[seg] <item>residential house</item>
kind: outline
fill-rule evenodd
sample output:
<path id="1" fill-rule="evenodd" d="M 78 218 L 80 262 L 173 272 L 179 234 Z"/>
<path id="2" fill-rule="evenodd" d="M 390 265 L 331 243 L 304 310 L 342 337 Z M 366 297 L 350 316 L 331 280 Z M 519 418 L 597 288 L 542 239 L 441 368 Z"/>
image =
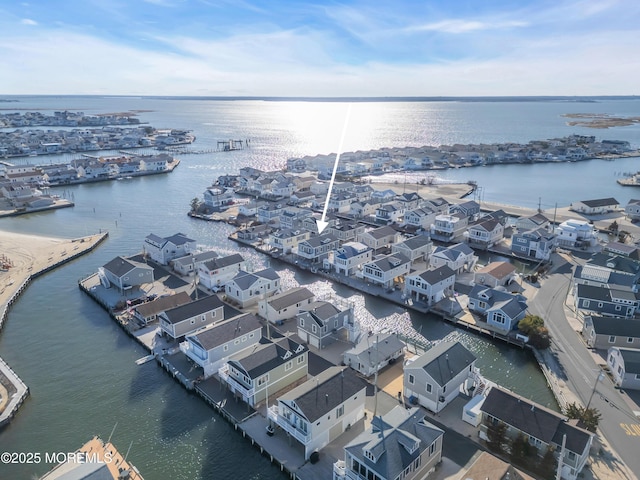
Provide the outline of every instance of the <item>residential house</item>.
<path id="1" fill-rule="evenodd" d="M 468 217 L 459 212 L 452 214 L 445 214 L 437 215 L 433 224 L 431 227 L 431 239 L 450 243 L 460 241 L 463 237 L 464 232 L 467 230 L 468 222 Z"/>
<path id="2" fill-rule="evenodd" d="M 241 255 L 236 253 L 231 255 L 216 258 L 202 263 L 198 268 L 197 273 L 200 285 L 212 290 L 220 289 L 236 275 L 241 270 L 246 269 L 246 265 L 244 259 Z"/>
<path id="3" fill-rule="evenodd" d="M 419 207 L 419 206 L 424 200 L 418 193 L 414 192 L 406 192 L 396 196 L 396 200 L 404 205 L 405 211 L 413 210 Z"/>
<path id="4" fill-rule="evenodd" d="M 366 218 L 371 216 L 375 216 L 376 211 L 380 203 L 372 200 L 367 200 L 369 201 L 364 201 L 352 203 L 350 207 L 349 215 L 355 218 Z"/>
<path id="5" fill-rule="evenodd" d="M 144 263 L 118 256 L 103 266 L 98 269 L 98 274 L 101 281 L 104 286 L 108 287 L 112 285 L 116 287 L 122 292 L 129 290 L 134 287 L 149 283 L 153 283 L 154 279 L 154 272 L 153 268 Z"/>
<path id="6" fill-rule="evenodd" d="M 379 203 L 384 203 L 392 201 L 396 198 L 396 193 L 390 189 L 384 190 L 377 190 L 371 193 L 371 199 Z"/>
<path id="7" fill-rule="evenodd" d="M 420 480 L 428 478 L 434 472 L 442 457 L 442 446 L 444 431 L 427 421 L 425 412 L 415 408 L 406 409 L 398 405 L 383 416 L 374 417 L 369 427 L 344 447 L 345 459 L 334 463 L 333 480 L 361 480 L 365 479 L 386 480 Z"/>
<path id="8" fill-rule="evenodd" d="M 181 275 L 185 276 L 196 272 L 199 266 L 208 261 L 218 258 L 219 256 L 215 251 L 206 251 L 204 252 L 189 254 L 189 255 L 171 260 L 170 263 L 174 271 Z"/>
<path id="9" fill-rule="evenodd" d="M 258 212 L 260 207 L 267 204 L 263 201 L 251 200 L 249 202 L 243 203 L 239 205 L 238 210 L 238 215 L 240 216 L 253 217 L 257 217 Z"/>
<path id="10" fill-rule="evenodd" d="M 555 235 L 543 227 L 533 230 L 520 230 L 512 235 L 511 248 L 511 252 L 518 256 L 523 256 L 544 261 L 549 261 L 555 242 Z"/>
<path id="11" fill-rule="evenodd" d="M 492 262 L 478 270 L 474 274 L 474 280 L 476 284 L 492 287 L 505 286 L 509 285 L 517 276 L 515 266 L 508 262 L 500 261 Z"/>
<path id="12" fill-rule="evenodd" d="M 303 261 L 316 264 L 316 263 L 320 263 L 328 256 L 329 252 L 333 251 L 339 247 L 340 241 L 331 233 L 324 233 L 324 234 L 313 236 L 306 240 L 299 242 L 297 250 L 297 256 Z"/>
<path id="13" fill-rule="evenodd" d="M 270 235 L 268 241 L 272 248 L 280 249 L 285 254 L 289 254 L 297 250 L 298 244 L 303 241 L 307 240 L 311 237 L 311 233 L 309 230 L 293 229 L 285 229 L 276 231 Z"/>
<path id="14" fill-rule="evenodd" d="M 433 243 L 426 235 L 416 235 L 400 243 L 396 243 L 392 245 L 392 253 L 398 253 L 402 254 L 411 260 L 412 264 L 421 261 L 427 261 L 433 247 Z"/>
<path id="15" fill-rule="evenodd" d="M 640 199 L 630 199 L 624 209 L 627 216 L 632 221 L 636 220 L 640 220 Z"/>
<path id="16" fill-rule="evenodd" d="M 313 215 L 313 211 L 309 209 L 305 208 L 291 207 L 286 207 L 283 211 L 279 218 L 280 223 L 279 225 L 280 229 L 295 229 L 299 228 L 303 220 Z"/>
<path id="17" fill-rule="evenodd" d="M 404 218 L 404 225 L 413 227 L 427 231 L 430 231 L 431 226 L 435 221 L 437 213 L 433 210 L 426 207 L 423 207 L 415 209 L 406 212 Z"/>
<path id="18" fill-rule="evenodd" d="M 217 373 L 219 368 L 233 355 L 254 347 L 258 345 L 262 337 L 262 323 L 257 315 L 251 314 L 244 314 L 213 324 L 206 328 L 185 336 L 185 341 L 180 344 L 180 350 L 203 370 L 205 379 Z"/>
<path id="19" fill-rule="evenodd" d="M 460 212 L 465 216 L 470 218 L 474 218 L 480 214 L 480 205 L 477 201 L 469 201 L 463 202 L 459 204 L 455 204 L 450 206 L 450 212 L 453 213 Z"/>
<path id="20" fill-rule="evenodd" d="M 625 348 L 617 347 L 612 347 L 608 348 L 607 363 L 615 384 L 621 388 L 626 389 L 640 390 L 640 349 Z"/>
<path id="21" fill-rule="evenodd" d="M 401 254 L 392 254 L 372 259 L 373 260 L 363 265 L 363 278 L 367 281 L 388 288 L 392 288 L 396 279 L 402 277 L 410 271 L 411 262 L 408 258 Z"/>
<path id="22" fill-rule="evenodd" d="M 268 402 L 270 394 L 273 399 L 279 391 L 307 377 L 308 369 L 308 362 L 307 347 L 290 336 L 272 340 L 264 339 L 252 349 L 243 351 L 232 356 L 222 365 L 218 371 L 220 381 L 226 384 L 229 389 L 246 403 L 253 407 L 264 401 Z"/>
<path id="23" fill-rule="evenodd" d="M 527 231 L 540 229 L 544 229 L 548 230 L 550 226 L 550 222 L 548 218 L 544 215 L 540 213 L 537 213 L 531 216 L 518 218 L 515 223 L 516 228 L 520 231 Z"/>
<path id="24" fill-rule="evenodd" d="M 619 202 L 614 198 L 604 198 L 602 199 L 588 200 L 573 202 L 569 208 L 574 211 L 587 215 L 597 215 L 617 211 L 619 207 Z"/>
<path id="25" fill-rule="evenodd" d="M 468 233 L 467 241 L 469 245 L 476 248 L 485 249 L 492 247 L 503 239 L 504 233 L 504 227 L 498 220 L 490 218 L 488 219 L 482 218 L 477 222 L 469 226 L 467 231 Z"/>
<path id="26" fill-rule="evenodd" d="M 376 251 L 382 248 L 391 246 L 393 243 L 397 243 L 401 237 L 400 233 L 391 227 L 389 226 L 384 226 L 364 232 L 359 236 L 357 241 L 366 245 Z"/>
<path id="27" fill-rule="evenodd" d="M 164 265 L 168 265 L 171 260 L 182 257 L 188 254 L 196 251 L 196 241 L 181 233 L 177 233 L 169 237 L 162 237 L 152 234 L 148 235 L 145 239 L 143 247 L 144 252 L 155 262 Z"/>
<path id="28" fill-rule="evenodd" d="M 429 258 L 429 268 L 434 269 L 447 264 L 456 274 L 473 271 L 478 258 L 467 244 L 460 243 L 446 247 L 439 246 L 434 250 Z"/>
<path id="29" fill-rule="evenodd" d="M 337 220 L 327 227 L 327 233 L 331 233 L 342 242 L 349 242 L 354 241 L 359 235 L 365 231 L 365 225 L 352 221 L 348 221 L 341 219 L 335 219 Z"/>
<path id="30" fill-rule="evenodd" d="M 179 306 L 161 312 L 158 316 L 162 334 L 173 339 L 180 339 L 186 335 L 193 333 L 199 329 L 220 321 L 224 320 L 224 305 L 216 295 L 213 295 Z"/>
<path id="31" fill-rule="evenodd" d="M 536 480 L 531 476 L 526 474 L 508 463 L 485 451 L 477 457 L 468 469 L 464 472 L 460 478 L 466 480 Z"/>
<path id="32" fill-rule="evenodd" d="M 640 249 L 636 245 L 632 244 L 632 245 L 616 241 L 611 241 L 604 245 L 603 252 L 605 252 L 614 255 L 619 255 L 631 258 L 635 260 L 640 260 Z"/>
<path id="33" fill-rule="evenodd" d="M 567 480 L 576 480 L 586 464 L 593 440 L 594 434 L 576 426 L 564 416 L 529 400 L 499 387 L 492 387 L 481 407 L 483 422 L 480 431 L 480 438 L 487 440 L 487 430 L 490 425 L 504 424 L 508 427 L 507 434 L 509 438 L 514 438 L 521 433 L 537 451 L 541 457 L 549 447 L 553 448 L 559 457 L 559 452 L 564 451 L 564 456 L 558 459 L 561 466 L 561 478 Z"/>
<path id="34" fill-rule="evenodd" d="M 159 314 L 165 311 L 191 302 L 192 300 L 189 294 L 183 291 L 176 294 L 160 297 L 148 302 L 135 306 L 132 313 L 141 325 L 145 326 L 157 320 Z"/>
<path id="35" fill-rule="evenodd" d="M 451 205 L 445 199 L 441 197 L 436 197 L 438 198 L 428 199 L 422 204 L 422 208 L 426 207 L 437 212 L 438 214 L 443 215 L 447 215 L 450 213 L 450 209 Z"/>
<path id="36" fill-rule="evenodd" d="M 294 317 L 298 314 L 306 309 L 309 305 L 315 301 L 315 295 L 305 287 L 297 287 L 275 295 L 268 299 L 262 299 L 258 301 L 259 309 L 259 314 L 270 322 L 275 323 Z"/>
<path id="37" fill-rule="evenodd" d="M 311 192 L 312 191 L 297 191 L 292 194 L 289 198 L 289 202 L 294 205 L 303 206 L 309 206 L 313 204 L 317 200 L 316 195 Z"/>
<path id="38" fill-rule="evenodd" d="M 275 294 L 280 289 L 280 278 L 276 271 L 270 267 L 253 273 L 247 272 L 243 270 L 239 270 L 235 276 L 225 284 L 225 293 L 228 299 L 239 305 L 242 309 L 255 304 L 261 299 L 269 297 Z"/>
<path id="39" fill-rule="evenodd" d="M 401 202 L 395 201 L 379 205 L 375 214 L 375 220 L 377 223 L 389 225 L 389 224 L 398 223 L 399 224 L 405 213 L 405 205 Z"/>
<path id="40" fill-rule="evenodd" d="M 472 383 L 471 374 L 475 366 L 476 357 L 459 342 L 448 342 L 442 341 L 418 357 L 413 358 L 405 362 L 403 381 L 404 396 L 408 398 L 410 403 L 417 403 L 431 411 L 437 413 L 457 397 L 461 389 L 468 391 Z"/>
<path id="41" fill-rule="evenodd" d="M 242 228 L 236 231 L 236 236 L 238 240 L 249 243 L 260 242 L 260 243 L 269 236 L 272 231 L 272 229 L 269 225 L 265 224 L 260 224 L 244 228 Z"/>
<path id="42" fill-rule="evenodd" d="M 424 270 L 408 274 L 405 279 L 405 285 L 404 294 L 418 302 L 424 303 L 431 307 L 446 297 L 454 294 L 455 277 L 455 273 L 448 265 L 443 265 L 434 269 Z"/>
<path id="43" fill-rule="evenodd" d="M 327 210 L 331 212 L 343 214 L 350 212 L 351 204 L 357 201 L 356 195 L 349 193 L 336 193 L 334 192 L 328 200 L 327 206 Z"/>
<path id="44" fill-rule="evenodd" d="M 285 207 L 285 205 L 281 203 L 265 203 L 259 206 L 257 210 L 257 220 L 262 223 L 268 224 L 273 220 L 278 219 L 283 212 Z"/>
<path id="45" fill-rule="evenodd" d="M 317 376 L 298 386 L 278 398 L 278 405 L 268 408 L 268 418 L 303 446 L 305 458 L 309 459 L 312 453 L 320 450 L 338 437 L 358 421 L 364 417 L 367 382 L 348 367 L 329 367 Z"/>
<path id="46" fill-rule="evenodd" d="M 468 307 L 470 311 L 478 313 L 486 317 L 487 324 L 505 333 L 515 328 L 520 320 L 525 317 L 527 308 L 526 299 L 522 296 L 509 293 L 480 285 L 475 285 L 468 294 Z"/>
<path id="47" fill-rule="evenodd" d="M 203 194 L 204 204 L 212 210 L 218 211 L 223 209 L 234 203 L 235 199 L 234 190 L 218 185 L 214 185 L 207 188 Z"/>
<path id="48" fill-rule="evenodd" d="M 352 330 L 355 325 L 354 311 L 351 306 L 342 310 L 332 303 L 325 301 L 318 301 L 312 303 L 305 307 L 303 311 L 297 314 L 297 332 L 299 337 L 305 342 L 316 348 L 322 349 L 334 342 L 337 338 L 337 332 L 341 329 L 345 328 Z"/>
<path id="49" fill-rule="evenodd" d="M 582 331 L 582 335 L 589 347 L 597 349 L 607 349 L 614 346 L 617 347 L 640 349 L 640 320 L 624 318 L 617 318 L 594 316 L 585 316 Z"/>
<path id="50" fill-rule="evenodd" d="M 388 365 L 393 363 L 404 354 L 406 345 L 399 339 L 397 334 L 393 333 L 387 333 L 383 334 L 377 334 L 364 338 L 352 348 L 343 353 L 343 363 L 366 377 L 370 377 L 381 370 Z"/>
<path id="51" fill-rule="evenodd" d="M 639 294 L 629 290 L 605 286 L 587 285 L 578 283 L 575 287 L 575 307 L 579 309 L 605 316 L 614 317 L 633 318 L 639 306 Z"/>
<path id="52" fill-rule="evenodd" d="M 575 248 L 584 248 L 595 245 L 597 241 L 596 233 L 593 226 L 586 221 L 573 219 L 570 219 L 561 223 L 556 230 L 557 238 L 556 240 L 558 245 L 562 247 Z"/>
<path id="53" fill-rule="evenodd" d="M 349 276 L 354 275 L 361 267 L 364 264 L 371 261 L 373 253 L 373 250 L 365 244 L 357 242 L 348 242 L 334 252 L 333 261 L 333 267 L 338 274 Z"/>

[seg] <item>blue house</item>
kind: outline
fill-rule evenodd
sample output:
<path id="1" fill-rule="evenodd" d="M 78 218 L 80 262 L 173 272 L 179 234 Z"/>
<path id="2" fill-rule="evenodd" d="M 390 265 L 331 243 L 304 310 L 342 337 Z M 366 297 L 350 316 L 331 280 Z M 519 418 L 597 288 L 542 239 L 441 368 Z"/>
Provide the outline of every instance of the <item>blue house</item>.
<path id="1" fill-rule="evenodd" d="M 468 295 L 468 309 L 486 317 L 487 323 L 499 330 L 506 332 L 516 328 L 518 322 L 526 315 L 527 305 L 524 297 L 520 295 L 515 295 L 499 290 L 480 285 L 475 285 Z"/>
<path id="2" fill-rule="evenodd" d="M 542 228 L 515 233 L 512 237 L 511 251 L 516 255 L 548 261 L 553 250 L 555 235 Z"/>

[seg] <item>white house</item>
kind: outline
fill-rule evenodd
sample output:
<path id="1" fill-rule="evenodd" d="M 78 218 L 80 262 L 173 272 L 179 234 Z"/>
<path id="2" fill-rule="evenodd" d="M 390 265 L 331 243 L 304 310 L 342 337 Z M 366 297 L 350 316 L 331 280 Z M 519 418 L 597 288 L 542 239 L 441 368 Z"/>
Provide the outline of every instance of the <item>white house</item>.
<path id="1" fill-rule="evenodd" d="M 372 260 L 373 250 L 365 244 L 358 242 L 347 242 L 333 254 L 333 266 L 337 273 L 349 276 L 355 274 L 358 269 L 364 264 Z"/>
<path id="2" fill-rule="evenodd" d="M 470 246 L 484 249 L 489 248 L 500 242 L 504 235 L 504 226 L 496 219 L 488 218 L 490 219 L 481 219 L 476 223 L 468 227 L 468 235 L 467 240 Z"/>
<path id="3" fill-rule="evenodd" d="M 373 335 L 363 339 L 356 345 L 343 353 L 343 363 L 366 377 L 370 377 L 403 355 L 406 345 L 399 339 L 397 334 L 393 333 L 386 333 L 384 334 Z"/>
<path id="4" fill-rule="evenodd" d="M 576 248 L 594 246 L 597 240 L 596 233 L 593 226 L 588 221 L 573 219 L 569 219 L 558 226 L 556 230 L 557 237 L 556 238 L 557 244 L 562 247 Z"/>
<path id="5" fill-rule="evenodd" d="M 444 242 L 455 242 L 461 240 L 468 225 L 468 218 L 463 213 L 459 212 L 453 214 L 437 215 L 433 224 L 431 227 L 431 237 L 432 239 Z"/>
<path id="6" fill-rule="evenodd" d="M 625 212 L 627 216 L 630 220 L 636 220 L 640 219 L 640 199 L 630 199 L 625 208 Z"/>
<path id="7" fill-rule="evenodd" d="M 242 309 L 257 303 L 260 299 L 269 297 L 275 294 L 280 287 L 280 278 L 276 271 L 270 267 L 256 272 L 250 273 L 240 269 L 235 276 L 225 284 L 225 292 L 228 299 L 238 304 Z"/>
<path id="8" fill-rule="evenodd" d="M 455 282 L 455 273 L 448 265 L 443 265 L 434 269 L 418 271 L 410 274 L 405 277 L 405 288 L 404 292 L 407 296 L 431 306 L 437 303 L 447 296 L 453 295 Z"/>
<path id="9" fill-rule="evenodd" d="M 403 202 L 394 201 L 379 206 L 376 210 L 375 216 L 376 222 L 382 224 L 386 224 L 399 223 L 404 216 L 406 210 L 404 209 L 406 208 Z"/>
<path id="10" fill-rule="evenodd" d="M 306 310 L 309 305 L 315 301 L 315 295 L 305 287 L 297 287 L 275 295 L 268 299 L 261 299 L 258 303 L 260 316 L 268 320 L 269 322 L 274 323 L 294 317 L 301 312 Z"/>
<path id="11" fill-rule="evenodd" d="M 235 199 L 233 190 L 222 186 L 215 185 L 207 188 L 203 195 L 205 205 L 214 210 L 220 210 L 234 203 Z"/>
<path id="12" fill-rule="evenodd" d="M 406 275 L 410 270 L 411 262 L 408 258 L 401 254 L 392 254 L 377 258 L 363 265 L 363 278 L 372 283 L 388 288 L 393 287 L 395 279 Z"/>
<path id="13" fill-rule="evenodd" d="M 200 265 L 197 272 L 200 284 L 207 288 L 212 290 L 221 288 L 228 282 L 241 270 L 246 268 L 245 262 L 242 256 L 236 253 L 228 256 L 216 258 L 205 262 Z"/>
<path id="14" fill-rule="evenodd" d="M 616 347 L 612 347 L 608 349 L 607 364 L 614 380 L 614 383 L 621 388 L 629 389 L 640 390 L 640 349 L 636 349 Z"/>
<path id="15" fill-rule="evenodd" d="M 207 251 L 193 254 L 171 260 L 170 264 L 177 273 L 184 276 L 197 272 L 199 266 L 208 261 L 218 258 L 219 255 L 213 251 Z"/>
<path id="16" fill-rule="evenodd" d="M 446 247 L 437 246 L 429 258 L 429 267 L 433 269 L 445 265 L 449 266 L 454 272 L 459 273 L 472 271 L 478 258 L 470 247 L 464 243 L 460 243 Z"/>
<path id="17" fill-rule="evenodd" d="M 602 198 L 604 199 L 585 200 L 572 203 L 570 208 L 575 211 L 587 215 L 597 215 L 617 211 L 620 203 L 614 198 Z"/>
<path id="18" fill-rule="evenodd" d="M 154 261 L 163 265 L 168 265 L 170 261 L 196 251 L 196 241 L 181 233 L 177 233 L 171 236 L 163 238 L 153 234 L 148 235 L 145 239 L 143 247 L 144 252 Z"/>
<path id="19" fill-rule="evenodd" d="M 270 235 L 268 240 L 271 247 L 281 250 L 283 253 L 288 254 L 294 252 L 297 248 L 300 242 L 307 240 L 311 237 L 311 232 L 307 230 L 297 229 L 284 229 L 275 232 Z"/>
<path id="20" fill-rule="evenodd" d="M 363 233 L 358 237 L 358 241 L 370 247 L 375 251 L 381 248 L 386 247 L 394 243 L 398 242 L 401 236 L 396 230 L 389 226 L 384 226 Z"/>
<path id="21" fill-rule="evenodd" d="M 437 214 L 435 211 L 430 209 L 426 207 L 414 209 L 405 213 L 404 220 L 404 225 L 408 226 L 412 226 L 418 228 L 429 231 L 431 226 L 435 221 Z"/>
<path id="22" fill-rule="evenodd" d="M 161 331 L 164 335 L 174 339 L 178 339 L 188 334 L 193 333 L 199 329 L 220 321 L 224 320 L 224 305 L 216 295 L 213 295 L 161 312 L 158 316 L 160 323 Z"/>
<path id="23" fill-rule="evenodd" d="M 398 253 L 402 254 L 411 260 L 412 264 L 416 262 L 427 260 L 433 248 L 433 242 L 425 235 L 415 235 L 402 242 L 393 244 L 392 247 L 392 253 Z"/>
<path id="24" fill-rule="evenodd" d="M 348 367 L 329 367 L 317 376 L 300 385 L 278 398 L 278 405 L 268 408 L 268 418 L 303 446 L 306 460 L 313 452 L 318 451 L 337 438 L 364 416 L 367 382 Z"/>

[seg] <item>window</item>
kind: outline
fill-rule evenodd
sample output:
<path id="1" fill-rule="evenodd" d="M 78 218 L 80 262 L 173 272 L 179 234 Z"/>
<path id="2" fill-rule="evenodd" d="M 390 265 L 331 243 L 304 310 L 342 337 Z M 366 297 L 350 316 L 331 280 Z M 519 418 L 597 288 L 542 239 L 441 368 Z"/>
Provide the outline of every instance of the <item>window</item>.
<path id="1" fill-rule="evenodd" d="M 431 444 L 429 448 L 429 455 L 432 456 L 434 454 L 436 445 L 436 442 L 435 442 Z"/>
<path id="2" fill-rule="evenodd" d="M 602 308 L 603 307 L 603 303 L 601 302 L 598 303 L 598 308 Z"/>
<path id="3" fill-rule="evenodd" d="M 292 366 L 292 361 L 290 361 L 285 364 L 285 371 L 291 370 Z"/>
<path id="4" fill-rule="evenodd" d="M 413 385 L 415 381 L 414 375 L 410 374 L 409 373 L 408 379 L 408 383 Z"/>
<path id="5" fill-rule="evenodd" d="M 300 320 L 299 325 L 302 327 L 304 327 L 304 318 L 301 317 Z"/>
<path id="6" fill-rule="evenodd" d="M 614 336 L 609 336 L 609 343 L 615 343 L 616 339 L 616 337 Z"/>
<path id="7" fill-rule="evenodd" d="M 302 355 L 297 358 L 297 364 L 300 364 L 304 362 L 305 358 L 305 357 L 306 356 Z"/>
<path id="8" fill-rule="evenodd" d="M 616 311 L 620 311 L 621 310 L 621 306 L 620 305 L 616 305 L 615 308 Z"/>
<path id="9" fill-rule="evenodd" d="M 312 333 L 315 333 L 313 334 L 317 333 L 317 327 L 314 323 L 314 325 L 312 325 Z"/>
<path id="10" fill-rule="evenodd" d="M 240 340 L 239 339 L 235 339 L 234 341 L 234 345 L 238 345 L 240 342 Z"/>
<path id="11" fill-rule="evenodd" d="M 633 337 L 628 337 L 627 339 L 627 343 L 633 343 L 634 340 Z"/>
<path id="12" fill-rule="evenodd" d="M 588 300 L 584 300 L 583 304 L 585 308 L 590 306 L 590 301 Z"/>
<path id="13" fill-rule="evenodd" d="M 242 342 L 246 342 L 247 338 L 247 335 L 243 335 L 245 336 L 242 336 L 241 340 Z"/>
<path id="14" fill-rule="evenodd" d="M 342 405 L 336 409 L 336 418 L 338 418 L 344 415 L 344 405 Z"/>
<path id="15" fill-rule="evenodd" d="M 426 385 L 426 389 L 427 393 L 431 393 L 432 391 L 432 385 L 428 383 Z"/>

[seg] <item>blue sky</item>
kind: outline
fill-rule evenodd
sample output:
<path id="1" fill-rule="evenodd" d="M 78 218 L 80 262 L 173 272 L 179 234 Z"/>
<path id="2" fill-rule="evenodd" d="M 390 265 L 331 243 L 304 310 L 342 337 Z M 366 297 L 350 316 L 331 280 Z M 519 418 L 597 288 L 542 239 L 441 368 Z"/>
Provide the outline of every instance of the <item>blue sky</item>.
<path id="1" fill-rule="evenodd" d="M 172 0 L 41 0 L 26 2 L 0 1 L 0 94 L 224 95 L 237 96 L 457 96 L 510 95 L 640 95 L 640 2 L 636 0 L 399 0 L 395 1 L 357 0 L 334 1 Z"/>

